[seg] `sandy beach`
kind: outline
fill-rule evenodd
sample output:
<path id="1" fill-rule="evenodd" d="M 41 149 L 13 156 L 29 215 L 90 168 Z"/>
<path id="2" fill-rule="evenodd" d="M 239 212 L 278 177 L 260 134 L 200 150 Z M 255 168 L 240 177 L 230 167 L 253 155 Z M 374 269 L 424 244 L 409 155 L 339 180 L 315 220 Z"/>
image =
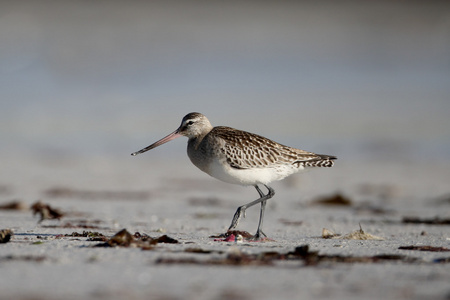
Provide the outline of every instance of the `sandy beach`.
<path id="1" fill-rule="evenodd" d="M 2 175 L 1 204 L 16 201 L 24 206 L 19 210 L 0 210 L 0 229 L 9 228 L 15 233 L 7 244 L 0 244 L 0 265 L 3 273 L 0 287 L 2 299 L 226 299 L 381 299 L 448 299 L 450 237 L 448 233 L 449 207 L 448 182 L 450 176 L 449 165 L 416 163 L 406 165 L 339 162 L 334 168 L 317 170 L 295 175 L 287 181 L 274 184 L 277 194 L 268 204 L 265 231 L 273 241 L 259 242 L 225 242 L 209 237 L 225 232 L 236 207 L 257 196 L 253 189 L 225 184 L 208 177 L 185 160 L 175 159 L 170 165 L 144 156 L 139 162 L 135 159 L 100 158 L 50 164 L 44 160 L 8 160 L 1 163 L 22 166 L 7 176 Z M 124 228 L 132 234 L 137 232 L 156 238 L 167 234 L 179 243 L 159 243 L 147 248 L 135 247 L 93 247 L 103 242 L 90 241 L 89 235 L 82 236 L 83 232 L 100 233 L 109 238 Z M 33 215 L 29 207 L 38 199 L 65 214 L 60 220 L 44 220 L 38 224 L 39 215 Z M 377 236 L 384 240 L 323 239 L 322 228 L 344 235 L 361 228 L 367 233 Z M 307 244 L 310 250 L 328 258 L 310 264 L 304 259 L 287 254 Z M 257 224 L 258 209 L 249 209 L 237 229 L 254 232 Z M 320 203 L 320 199 L 333 197 L 338 193 L 351 202 L 333 205 Z M 447 224 L 408 223 L 406 218 L 418 218 L 422 220 L 447 220 Z M 429 246 L 428 251 L 398 249 L 406 246 Z M 348 258 L 365 258 L 357 263 Z M 284 254 L 284 258 L 268 259 L 275 256 Z"/>

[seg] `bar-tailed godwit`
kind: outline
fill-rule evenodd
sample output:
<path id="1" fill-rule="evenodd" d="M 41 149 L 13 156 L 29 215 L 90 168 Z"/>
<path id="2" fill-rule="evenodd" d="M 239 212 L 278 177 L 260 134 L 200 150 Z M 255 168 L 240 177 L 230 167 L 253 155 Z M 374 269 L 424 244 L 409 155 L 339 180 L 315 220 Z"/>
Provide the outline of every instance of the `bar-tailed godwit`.
<path id="1" fill-rule="evenodd" d="M 207 118 L 202 114 L 193 112 L 188 114 L 183 118 L 180 126 L 172 133 L 147 147 L 132 154 L 133 156 L 145 152 L 181 136 L 188 136 L 188 143 L 187 152 L 191 162 L 201 170 L 214 177 L 225 182 L 247 186 L 253 185 L 261 197 L 238 208 L 233 217 L 229 230 L 235 229 L 241 217 L 245 215 L 246 209 L 261 202 L 259 223 L 256 233 L 253 238 L 257 240 L 267 235 L 262 231 L 263 220 L 266 201 L 274 196 L 274 190 L 267 185 L 271 182 L 280 180 L 292 174 L 309 167 L 332 167 L 336 156 L 317 154 L 283 145 L 258 135 L 224 126 L 213 127 Z M 264 194 L 258 185 L 263 185 L 267 188 L 268 192 Z"/>

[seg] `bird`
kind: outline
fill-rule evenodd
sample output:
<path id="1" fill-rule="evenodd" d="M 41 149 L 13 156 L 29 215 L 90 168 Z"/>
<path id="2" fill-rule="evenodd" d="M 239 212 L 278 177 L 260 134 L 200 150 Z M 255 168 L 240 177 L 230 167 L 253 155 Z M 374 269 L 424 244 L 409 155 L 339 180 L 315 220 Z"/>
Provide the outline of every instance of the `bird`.
<path id="1" fill-rule="evenodd" d="M 179 137 L 184 136 L 188 138 L 187 153 L 192 163 L 202 171 L 217 179 L 228 183 L 246 186 L 254 186 L 260 198 L 238 207 L 228 229 L 228 233 L 237 227 L 240 220 L 245 215 L 246 209 L 260 203 L 260 215 L 256 233 L 252 236 L 252 240 L 262 240 L 268 236 L 262 231 L 266 202 L 275 195 L 274 189 L 267 184 L 281 180 L 290 175 L 308 168 L 317 167 L 332 167 L 337 156 L 318 154 L 286 146 L 259 135 L 225 126 L 219 126 L 213 127 L 207 117 L 197 112 L 192 112 L 183 117 L 181 124 L 176 130 L 165 137 L 146 147 L 131 154 L 133 156 L 146 152 Z M 260 185 L 267 189 L 266 194 L 262 191 Z"/>

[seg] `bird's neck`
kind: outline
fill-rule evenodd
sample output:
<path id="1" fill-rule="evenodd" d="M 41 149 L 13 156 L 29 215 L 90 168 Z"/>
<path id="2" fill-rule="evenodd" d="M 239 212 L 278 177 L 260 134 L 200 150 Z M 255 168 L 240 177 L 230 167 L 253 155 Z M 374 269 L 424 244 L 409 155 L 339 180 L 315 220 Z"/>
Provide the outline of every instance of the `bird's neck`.
<path id="1" fill-rule="evenodd" d="M 200 135 L 195 137 L 189 138 L 188 143 L 188 148 L 196 150 L 205 137 L 206 135 L 206 134 L 204 135 Z"/>

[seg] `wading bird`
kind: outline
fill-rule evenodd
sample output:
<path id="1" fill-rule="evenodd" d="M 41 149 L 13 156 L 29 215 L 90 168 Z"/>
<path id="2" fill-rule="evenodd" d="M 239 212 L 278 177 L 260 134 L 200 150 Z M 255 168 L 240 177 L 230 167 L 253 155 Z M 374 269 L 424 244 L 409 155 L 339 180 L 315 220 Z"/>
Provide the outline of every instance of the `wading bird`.
<path id="1" fill-rule="evenodd" d="M 188 114 L 183 118 L 180 126 L 172 133 L 147 147 L 131 154 L 134 156 L 152 149 L 181 136 L 186 136 L 188 140 L 187 152 L 191 162 L 201 170 L 213 177 L 225 182 L 247 186 L 251 185 L 255 187 L 260 196 L 260 198 L 239 207 L 235 213 L 228 230 L 235 229 L 241 217 L 245 215 L 246 209 L 259 203 L 261 204 L 258 228 L 252 239 L 258 240 L 267 236 L 262 230 L 266 201 L 274 196 L 274 190 L 267 184 L 271 182 L 280 180 L 292 174 L 311 167 L 332 167 L 336 156 L 317 154 L 283 145 L 258 135 L 224 126 L 213 127 L 207 118 L 202 114 L 194 112 Z M 267 195 L 263 193 L 259 185 L 265 186 L 268 190 Z"/>

